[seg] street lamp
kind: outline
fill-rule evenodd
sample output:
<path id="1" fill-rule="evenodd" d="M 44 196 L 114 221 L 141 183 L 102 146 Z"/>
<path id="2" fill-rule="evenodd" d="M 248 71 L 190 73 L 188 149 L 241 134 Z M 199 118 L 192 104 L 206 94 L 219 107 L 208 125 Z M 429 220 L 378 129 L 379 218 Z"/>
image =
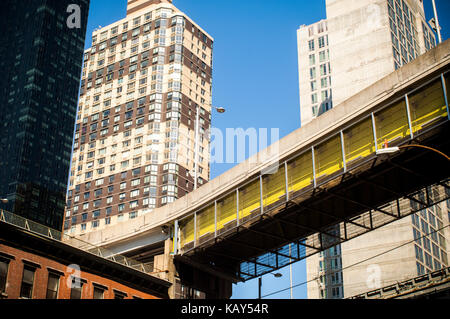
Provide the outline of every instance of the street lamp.
<path id="1" fill-rule="evenodd" d="M 436 32 L 438 36 L 438 42 L 440 43 L 442 42 L 441 31 L 440 33 L 441 28 L 439 24 L 438 16 L 436 7 L 435 0 L 432 0 L 433 9 L 434 13 L 434 20 L 433 18 L 430 22 L 430 24 L 432 27 Z"/>
<path id="2" fill-rule="evenodd" d="M 225 108 L 221 107 L 212 107 L 215 108 L 217 112 L 222 114 L 226 112 Z"/>
<path id="3" fill-rule="evenodd" d="M 377 150 L 376 153 L 377 155 L 392 154 L 399 152 L 401 149 L 410 148 L 421 148 L 433 151 L 444 157 L 448 160 L 450 160 L 450 157 L 440 151 L 430 147 L 422 145 L 417 145 L 411 144 L 413 145 L 406 145 L 395 147 L 389 147 Z"/>
<path id="4" fill-rule="evenodd" d="M 262 281 L 262 276 L 258 278 L 258 299 L 261 299 L 261 295 Z M 276 278 L 281 278 L 283 275 L 280 273 L 269 273 L 272 275 Z"/>
<path id="5" fill-rule="evenodd" d="M 289 264 L 290 270 L 290 299 L 293 299 L 293 286 L 292 269 L 292 260 L 291 258 L 289 259 L 290 265 Z M 291 244 L 289 244 L 289 254 L 290 258 L 292 256 L 291 253 Z"/>
<path id="6" fill-rule="evenodd" d="M 194 176 L 193 174 L 194 180 L 194 189 L 195 191 L 198 187 L 198 156 L 199 136 L 199 119 L 200 107 L 201 106 L 197 105 L 196 113 L 195 134 L 195 141 L 194 168 Z M 218 113 L 222 114 L 226 112 L 226 109 L 222 107 L 218 107 L 214 106 L 211 105 L 212 109 L 215 109 Z"/>

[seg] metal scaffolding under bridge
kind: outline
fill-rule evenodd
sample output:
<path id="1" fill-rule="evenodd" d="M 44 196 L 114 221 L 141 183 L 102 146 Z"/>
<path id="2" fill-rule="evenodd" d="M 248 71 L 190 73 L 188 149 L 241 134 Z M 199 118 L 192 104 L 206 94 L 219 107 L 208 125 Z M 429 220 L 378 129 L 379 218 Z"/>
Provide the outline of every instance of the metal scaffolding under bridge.
<path id="1" fill-rule="evenodd" d="M 449 161 L 443 155 L 421 147 L 427 147 L 450 155 L 449 131 L 448 90 L 449 85 L 448 60 L 439 71 L 429 74 L 385 99 L 378 99 L 375 105 L 351 123 L 346 122 L 325 137 L 318 139 L 288 158 L 282 158 L 272 170 L 249 177 L 244 182 L 232 189 L 216 195 L 214 199 L 174 221 L 174 248 L 175 260 L 203 269 L 213 271 L 238 281 L 244 281 L 258 277 L 417 212 L 450 198 Z M 395 146 L 399 148 L 397 153 L 387 154 L 382 151 Z"/>

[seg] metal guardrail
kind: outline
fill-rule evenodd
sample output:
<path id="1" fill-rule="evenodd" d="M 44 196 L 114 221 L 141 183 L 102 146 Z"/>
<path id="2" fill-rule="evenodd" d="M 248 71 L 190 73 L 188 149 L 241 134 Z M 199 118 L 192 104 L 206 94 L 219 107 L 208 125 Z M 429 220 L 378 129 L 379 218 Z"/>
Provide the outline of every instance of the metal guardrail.
<path id="1" fill-rule="evenodd" d="M 154 270 L 152 263 L 144 264 L 130 258 L 117 254 L 115 254 L 105 249 L 91 244 L 65 234 L 59 231 L 27 219 L 7 211 L 1 209 L 0 214 L 0 221 L 48 238 L 62 242 L 73 247 L 100 257 L 142 272 L 148 274 L 152 274 Z"/>

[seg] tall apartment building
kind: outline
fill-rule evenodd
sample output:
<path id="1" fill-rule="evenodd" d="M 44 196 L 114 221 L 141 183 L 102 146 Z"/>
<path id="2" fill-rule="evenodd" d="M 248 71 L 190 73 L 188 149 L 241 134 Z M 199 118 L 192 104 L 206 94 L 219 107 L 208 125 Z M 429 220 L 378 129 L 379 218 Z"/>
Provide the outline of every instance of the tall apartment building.
<path id="1" fill-rule="evenodd" d="M 4 0 L 0 2 L 0 66 L 2 73 L 0 80 L 0 197 L 9 199 L 7 204 L 0 204 L 1 208 L 55 229 L 62 229 L 68 176 L 70 165 L 74 124 L 75 119 L 89 5 L 89 0 L 44 0 L 26 1 Z"/>
<path id="2" fill-rule="evenodd" d="M 303 126 L 333 107 L 434 47 L 436 44 L 434 35 L 427 24 L 422 1 L 416 0 L 326 0 L 327 19 L 308 26 L 301 26 L 298 35 L 301 122 Z M 339 298 L 348 297 L 371 290 L 374 281 L 382 286 L 423 274 L 448 265 L 448 239 L 450 235 L 448 228 L 435 233 L 430 240 L 421 236 L 448 224 L 448 213 L 443 213 L 447 208 L 444 203 L 414 215 L 342 244 L 307 259 L 308 294 L 308 298 Z M 402 248 L 363 263 L 359 262 L 402 244 L 406 245 Z M 338 233 L 337 227 L 328 231 Z M 415 243 L 407 243 L 415 239 Z"/>
<path id="3" fill-rule="evenodd" d="M 435 36 L 426 21 L 422 0 L 364 0 L 360 1 L 344 0 L 326 0 L 327 19 L 308 26 L 301 26 L 297 32 L 298 40 L 299 70 L 301 121 L 303 126 L 316 117 L 409 62 L 435 46 Z"/>
<path id="4" fill-rule="evenodd" d="M 85 52 L 79 106 L 76 122 L 75 136 L 64 229 L 69 234 L 76 235 L 95 230 L 148 213 L 183 196 L 194 189 L 196 135 L 196 115 L 199 114 L 198 173 L 198 185 L 209 179 L 209 141 L 208 132 L 211 122 L 212 53 L 213 39 L 187 16 L 176 8 L 170 0 L 129 0 L 126 18 L 94 31 L 92 37 L 92 47 Z"/>
<path id="5" fill-rule="evenodd" d="M 330 55 L 328 31 L 328 20 L 322 20 L 308 27 L 303 26 L 297 31 L 298 37 L 299 63 L 299 76 L 300 90 L 301 112 L 301 123 L 304 125 L 326 111 L 332 108 L 332 92 Z"/>

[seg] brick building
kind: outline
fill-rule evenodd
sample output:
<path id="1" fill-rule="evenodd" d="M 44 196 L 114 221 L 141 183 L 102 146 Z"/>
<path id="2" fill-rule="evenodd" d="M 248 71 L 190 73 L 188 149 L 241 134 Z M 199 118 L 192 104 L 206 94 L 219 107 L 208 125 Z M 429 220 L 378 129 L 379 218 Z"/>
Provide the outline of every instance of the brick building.
<path id="1" fill-rule="evenodd" d="M 10 221 L 17 220 L 17 216 L 3 212 L 0 224 L 0 299 L 167 299 L 170 283 L 155 277 L 150 274 L 66 244 L 58 240 L 15 225 Z M 27 227 L 31 222 L 24 220 Z M 38 228 L 33 224 L 32 229 Z"/>

